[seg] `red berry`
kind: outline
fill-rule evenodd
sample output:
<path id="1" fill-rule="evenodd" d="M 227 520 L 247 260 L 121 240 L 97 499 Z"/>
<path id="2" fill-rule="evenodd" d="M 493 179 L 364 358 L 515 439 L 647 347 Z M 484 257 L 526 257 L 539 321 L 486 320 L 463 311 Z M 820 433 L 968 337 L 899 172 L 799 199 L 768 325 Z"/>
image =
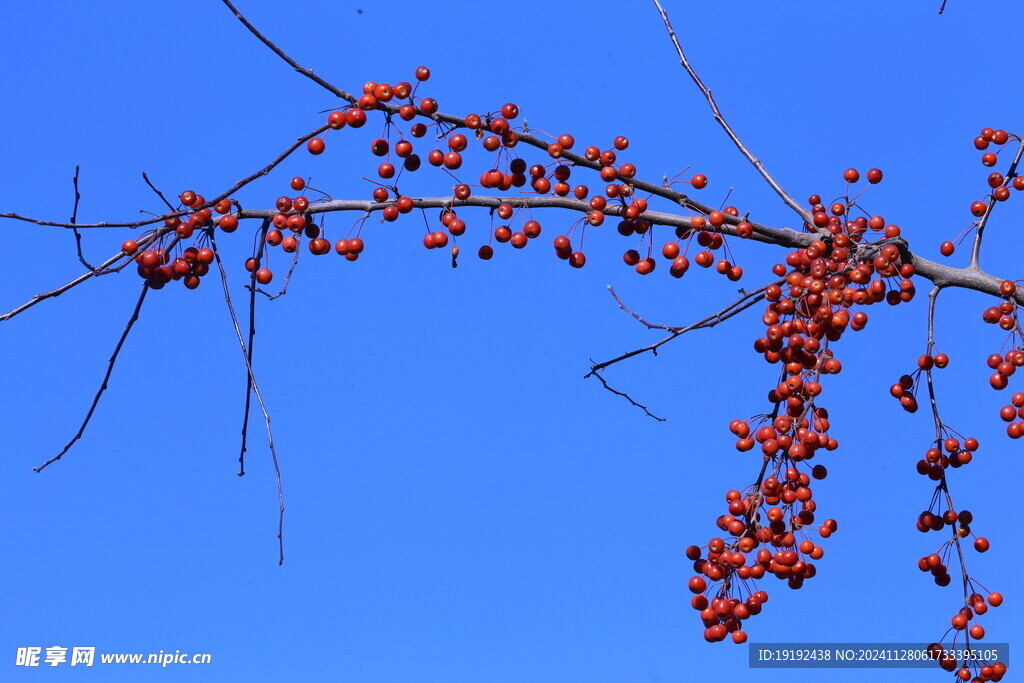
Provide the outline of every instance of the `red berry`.
<path id="1" fill-rule="evenodd" d="M 325 150 L 325 144 L 322 138 L 314 137 L 307 142 L 307 150 L 314 155 L 319 155 Z"/>

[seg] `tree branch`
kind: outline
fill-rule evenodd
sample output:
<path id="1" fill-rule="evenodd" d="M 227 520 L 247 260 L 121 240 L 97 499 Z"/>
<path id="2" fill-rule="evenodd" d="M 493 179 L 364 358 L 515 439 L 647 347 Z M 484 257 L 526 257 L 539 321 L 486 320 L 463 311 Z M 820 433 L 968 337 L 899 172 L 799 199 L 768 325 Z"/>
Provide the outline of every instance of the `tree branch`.
<path id="1" fill-rule="evenodd" d="M 704 96 L 708 103 L 716 120 L 746 159 L 754 166 L 763 178 L 782 200 L 788 206 L 809 226 L 813 226 L 812 215 L 789 195 L 767 170 L 759 159 L 753 155 L 732 129 L 721 113 L 712 95 L 710 89 L 706 87 L 687 59 L 667 14 L 659 0 L 653 0 L 661 16 L 682 65 Z"/>
<path id="2" fill-rule="evenodd" d="M 355 103 L 356 98 L 344 91 L 334 86 L 325 80 L 314 74 L 313 70 L 304 68 L 273 43 L 245 18 L 237 8 L 228 0 L 222 0 L 228 8 L 251 33 L 298 72 L 339 97 Z"/>

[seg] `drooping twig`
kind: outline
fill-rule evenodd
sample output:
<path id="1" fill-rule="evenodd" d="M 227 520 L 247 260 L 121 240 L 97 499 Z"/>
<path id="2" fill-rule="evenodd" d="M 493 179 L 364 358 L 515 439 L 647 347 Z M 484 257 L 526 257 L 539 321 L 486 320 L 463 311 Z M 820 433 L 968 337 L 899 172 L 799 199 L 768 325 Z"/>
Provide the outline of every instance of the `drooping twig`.
<path id="1" fill-rule="evenodd" d="M 931 354 L 935 346 L 934 335 L 934 328 L 935 308 L 937 297 L 942 288 L 936 285 L 930 292 L 928 298 L 927 329 L 927 353 Z M 927 388 L 929 393 L 930 403 L 934 421 L 936 436 L 936 444 L 941 443 L 943 425 L 939 415 L 933 381 L 932 372 L 930 368 L 926 373 Z"/>
<path id="2" fill-rule="evenodd" d="M 668 418 L 659 417 L 651 412 L 647 407 L 637 402 L 626 393 L 617 390 L 610 386 L 600 373 L 595 370 L 590 373 L 591 374 L 599 379 L 605 389 L 616 395 L 624 397 L 631 404 L 643 410 L 646 415 L 658 421 L 663 422 Z M 592 358 L 590 363 L 593 363 Z"/>
<path id="3" fill-rule="evenodd" d="M 82 436 L 94 413 L 103 394 L 108 387 L 108 382 L 111 376 L 114 366 L 122 347 L 139 316 L 143 304 L 150 287 L 146 282 L 143 286 L 136 304 L 130 317 L 109 359 L 106 371 L 100 386 L 78 431 L 57 455 L 35 468 L 34 471 L 39 472 L 51 464 L 61 459 Z"/>
<path id="4" fill-rule="evenodd" d="M 252 389 L 252 375 L 248 370 L 252 365 L 255 330 L 255 313 L 256 303 L 255 292 L 256 274 L 264 253 L 266 242 L 266 237 L 269 227 L 269 221 L 264 221 L 259 232 L 259 244 L 255 258 L 257 266 L 252 269 L 249 288 L 250 292 L 249 305 L 249 324 L 248 343 L 246 349 L 247 357 L 246 390 L 241 435 L 241 445 L 239 459 L 239 476 L 244 476 L 245 472 L 244 465 L 244 460 L 247 447 L 247 430 L 251 405 Z"/>
<path id="5" fill-rule="evenodd" d="M 930 367 L 925 370 L 926 382 L 936 433 L 935 445 L 939 450 L 943 448 L 943 432 L 944 424 L 941 419 L 938 408 L 933 379 L 934 368 Z M 957 532 L 957 527 L 953 526 L 952 537 L 950 543 L 955 547 L 960 567 L 963 587 L 964 601 L 969 607 L 969 597 L 971 593 L 971 580 L 967 569 L 960 536 Z M 931 354 L 935 344 L 934 339 L 934 329 L 935 307 L 937 297 L 942 288 L 937 285 L 929 294 L 928 316 L 927 320 L 928 338 L 927 353 Z M 955 507 L 950 493 L 946 469 L 942 468 L 938 486 L 944 497 L 948 510 L 955 511 Z"/>
<path id="6" fill-rule="evenodd" d="M 809 225 L 813 226 L 812 215 L 789 195 L 766 169 L 761 161 L 753 155 L 727 122 L 718 107 L 709 88 L 702 81 L 687 59 L 666 11 L 659 0 L 653 0 L 660 14 L 666 29 L 680 59 L 681 64 L 701 91 L 711 108 L 713 116 L 745 158 L 755 167 L 762 177 L 783 201 L 788 206 L 800 216 L 803 221 Z"/>
<path id="7" fill-rule="evenodd" d="M 296 249 L 290 266 L 283 280 L 281 289 L 277 293 L 272 295 L 264 290 L 255 286 L 254 281 L 246 287 L 267 297 L 269 302 L 286 294 L 290 281 L 298 262 L 301 249 Z"/>
<path id="8" fill-rule="evenodd" d="M 279 502 L 279 520 L 277 537 L 279 541 L 279 565 L 283 563 L 284 558 L 283 547 L 283 519 L 285 510 L 280 468 L 274 443 L 270 417 L 256 380 L 245 341 L 232 302 L 226 274 L 216 243 L 214 231 L 210 230 L 211 245 L 220 274 L 226 304 L 243 356 L 251 385 L 252 391 L 255 395 L 263 413 L 267 435 L 269 448 L 275 473 L 277 490 Z"/>

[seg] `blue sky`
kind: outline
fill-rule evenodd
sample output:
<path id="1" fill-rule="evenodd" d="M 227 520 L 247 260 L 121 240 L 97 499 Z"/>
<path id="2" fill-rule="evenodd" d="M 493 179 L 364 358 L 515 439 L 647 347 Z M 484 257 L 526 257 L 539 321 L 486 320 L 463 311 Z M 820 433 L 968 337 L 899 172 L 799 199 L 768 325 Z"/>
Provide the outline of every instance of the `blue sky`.
<path id="1" fill-rule="evenodd" d="M 541 243 L 482 262 L 472 257 L 488 222 L 472 213 L 458 270 L 444 254 L 423 250 L 418 216 L 365 229 L 366 253 L 353 265 L 333 255 L 301 261 L 287 297 L 259 306 L 255 366 L 274 421 L 287 501 L 285 565 L 277 567 L 275 481 L 256 421 L 246 478 L 235 476 L 245 374 L 217 281 L 152 292 L 84 440 L 48 471 L 32 473 L 75 432 L 138 293 L 134 274 L 102 278 L 1 325 L 7 361 L 0 389 L 5 560 L 0 566 L 0 665 L 3 679 L 419 681 L 686 681 L 710 669 L 743 680 L 764 680 L 772 673 L 747 669 L 747 647 L 704 643 L 696 613 L 689 607 L 687 545 L 707 542 L 728 490 L 752 483 L 760 463 L 733 450 L 728 421 L 764 412 L 775 373 L 750 347 L 763 330 L 754 312 L 608 371 L 607 378 L 669 420 L 658 424 L 583 376 L 589 363 L 656 339 L 614 306 L 607 284 L 650 320 L 687 324 L 733 300 L 736 285 L 695 268 L 679 282 L 660 269 L 644 279 L 620 263 L 628 242 L 609 229 L 589 231 L 587 268 L 572 271 L 551 255 L 547 240 L 575 218 L 547 211 Z M 865 198 L 930 259 L 971 222 L 967 206 L 985 193 L 987 173 L 970 141 L 984 125 L 1019 132 L 1022 98 L 1013 84 L 1012 46 L 996 31 L 1024 19 L 1020 4 L 951 2 L 944 17 L 935 2 L 895 3 L 868 1 L 836 8 L 810 2 L 666 3 L 689 55 L 736 130 L 795 197 L 840 195 L 845 168 L 883 168 L 886 179 Z M 0 50 L 9 103 L 1 110 L 0 208 L 59 221 L 70 216 L 72 169 L 81 164 L 81 221 L 128 220 L 161 207 L 139 177 L 143 170 L 168 194 L 194 188 L 211 196 L 259 167 L 320 122 L 333 100 L 258 44 L 218 2 L 70 3 L 40 1 L 6 8 Z M 701 171 L 712 181 L 697 197 L 713 205 L 728 200 L 769 225 L 794 227 L 794 218 L 722 135 L 676 58 L 649 3 L 519 3 L 462 10 L 420 3 L 239 1 L 240 9 L 303 64 L 351 91 L 367 80 L 402 81 L 425 63 L 434 75 L 423 90 L 451 113 L 483 112 L 516 101 L 531 126 L 606 147 L 617 134 L 630 137 L 629 158 L 647 179 Z M 831 476 L 815 489 L 821 512 L 840 521 L 815 578 L 797 593 L 766 581 L 772 600 L 748 628 L 752 641 L 908 642 L 938 639 L 958 607 L 956 588 L 936 588 L 915 565 L 940 542 L 913 529 L 932 489 L 913 467 L 930 442 L 930 416 L 902 413 L 886 391 L 925 348 L 924 296 L 907 307 L 871 309 L 868 327 L 837 345 L 845 370 L 824 384 L 839 449 L 826 457 Z M 1007 399 L 988 388 L 985 359 L 1004 339 L 979 319 L 989 297 L 946 291 L 940 299 L 936 341 L 953 361 L 937 378 L 944 419 L 983 444 L 973 463 L 952 475 L 953 499 L 975 513 L 975 530 L 993 540 L 989 554 L 969 557 L 972 574 L 1008 600 L 983 618 L 991 642 L 1017 642 L 1022 630 L 1010 620 L 1022 586 L 1012 513 L 1020 460 L 996 413 Z M 247 206 L 270 206 L 298 173 L 338 198 L 368 198 L 375 159 L 365 152 L 377 126 L 331 135 L 320 158 L 301 153 L 239 195 Z M 8 221 L 0 263 L 4 310 L 79 273 L 71 234 Z M 18 646 L 93 645 L 103 652 L 210 652 L 210 666 L 56 668 L 41 674 L 12 666 Z M 1020 197 L 1000 207 L 987 233 L 982 264 L 993 274 L 1016 277 Z M 766 281 L 781 249 L 736 244 L 747 288 Z M 222 241 L 238 303 L 251 226 Z M 92 259 L 113 254 L 128 231 L 88 232 L 84 247 Z M 451 184 L 425 169 L 409 189 L 434 196 Z M 938 671 L 880 672 L 883 679 L 936 680 Z M 837 671 L 832 680 L 861 680 L 864 671 Z M 354 218 L 334 215 L 328 226 L 344 231 Z M 791 680 L 820 680 L 818 672 L 793 670 Z"/>

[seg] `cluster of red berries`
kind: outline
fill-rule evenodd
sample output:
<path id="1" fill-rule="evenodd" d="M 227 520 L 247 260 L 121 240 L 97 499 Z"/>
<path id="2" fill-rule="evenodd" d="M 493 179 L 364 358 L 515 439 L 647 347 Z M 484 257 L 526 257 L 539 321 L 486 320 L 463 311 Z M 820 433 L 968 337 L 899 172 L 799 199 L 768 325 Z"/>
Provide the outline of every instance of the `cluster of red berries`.
<path id="1" fill-rule="evenodd" d="M 407 102 L 388 114 L 385 136 L 370 141 L 371 154 L 385 158 L 376 169 L 378 177 L 391 182 L 404 171 L 414 172 L 422 166 L 422 158 L 416 153 L 414 140 L 425 136 L 432 125 L 438 127 L 437 140 L 444 140 L 447 150 L 432 148 L 425 157 L 428 164 L 453 172 L 461 168 L 471 137 L 477 138 L 485 151 L 497 154 L 494 165 L 479 176 L 481 188 L 504 191 L 529 185 L 536 194 L 589 199 L 590 211 L 554 241 L 555 255 L 577 269 L 587 262 L 581 245 L 586 227 L 604 224 L 609 201 L 620 204 L 618 231 L 622 236 L 641 235 L 640 246 L 626 251 L 622 259 L 642 275 L 654 272 L 656 264 L 651 223 L 643 218 L 649 198 L 633 198 L 636 165 L 617 159 L 630 143 L 624 136 L 617 136 L 607 150 L 592 145 L 583 149 L 582 157 L 595 164 L 605 188 L 594 195 L 586 184 L 570 185 L 574 165 L 559 161 L 577 145 L 573 136 L 561 133 L 547 146 L 547 154 L 555 162 L 530 166 L 520 157 L 509 158 L 520 140 L 520 132 L 513 126 L 520 113 L 517 105 L 508 102 L 495 112 L 468 115 L 462 120 L 469 136 L 443 120 L 413 123 L 406 138 L 393 116 L 407 122 L 421 116 L 433 119 L 439 110 L 435 99 L 416 97 L 416 88 L 406 81 L 393 85 L 367 81 L 357 102 L 328 115 L 329 129 L 358 128 L 366 123 L 368 112 L 397 100 Z M 739 216 L 735 206 L 692 217 L 690 228 L 675 229 L 678 240 L 695 238 L 703 250 L 693 258 L 699 266 L 715 269 L 733 281 L 742 277 L 742 269 L 726 259 L 715 259 L 712 251 L 723 247 L 723 235 L 718 231 L 728 216 Z M 540 223 L 529 216 L 517 231 L 509 225 L 516 208 L 510 203 L 504 203 L 495 210 L 502 223 L 492 230 L 489 242 L 478 249 L 478 257 L 486 261 L 494 256 L 494 241 L 520 250 L 540 234 Z M 428 230 L 422 241 L 428 250 L 448 246 L 449 236 L 460 237 L 467 227 L 452 206 L 440 212 L 442 230 Z M 379 186 L 373 190 L 374 202 L 389 204 L 382 210 L 384 221 L 392 221 L 415 208 L 412 199 L 399 193 L 396 186 Z M 667 242 L 660 248 L 663 256 L 673 262 L 668 272 L 680 278 L 691 264 L 678 242 Z M 472 187 L 465 182 L 453 186 L 453 199 L 464 201 L 472 196 Z M 326 148 L 322 137 L 314 137 L 306 143 L 310 153 L 319 154 Z M 740 238 L 753 235 L 752 225 L 743 220 L 735 228 Z M 696 189 L 703 189 L 709 183 L 703 174 L 695 174 L 689 182 Z M 417 82 L 429 79 L 429 70 L 421 66 L 416 72 Z M 578 249 L 572 246 L 575 231 L 582 226 Z M 649 235 L 645 258 L 641 256 L 645 235 Z M 393 132 L 400 138 L 396 142 L 390 138 Z"/>
<path id="2" fill-rule="evenodd" d="M 1015 337 L 1022 333 L 1018 320 L 1017 306 L 1011 298 L 1017 293 L 1017 286 L 1013 281 L 1005 280 L 1000 284 L 1000 293 L 1005 297 L 998 305 L 987 308 L 982 315 L 982 320 L 987 323 L 997 325 Z M 994 371 L 988 381 L 995 390 L 1002 390 L 1008 387 L 1010 377 L 1015 374 L 1016 370 L 1024 365 L 1024 351 L 1016 347 L 1001 353 L 993 353 L 987 359 L 987 366 Z M 999 413 L 1001 419 L 1007 423 L 1007 434 L 1010 438 L 1017 439 L 1024 435 L 1024 393 L 1018 392 L 1013 395 L 1009 404 L 1002 407 Z"/>
<path id="3" fill-rule="evenodd" d="M 977 669 L 976 676 L 968 666 L 968 662 L 964 662 L 964 666 L 957 668 L 958 661 L 954 652 L 964 648 L 957 648 L 954 641 L 952 650 L 946 649 L 939 643 L 932 643 L 927 648 L 927 653 L 931 659 L 936 660 L 939 666 L 944 670 L 955 674 L 956 678 L 962 681 L 974 683 L 1000 682 L 1007 671 L 1007 665 L 999 661 L 978 666 L 976 662 L 969 663 Z M 982 614 L 987 608 L 984 597 L 976 593 L 971 596 L 972 600 L 971 607 L 966 607 L 951 619 L 954 631 L 958 633 L 964 630 L 970 619 L 970 613 L 973 608 L 981 609 Z M 988 598 L 993 607 L 1002 603 L 1002 596 L 998 593 L 991 593 Z M 971 630 L 980 629 L 980 633 L 984 636 L 984 628 L 974 625 Z"/>
<path id="4" fill-rule="evenodd" d="M 941 443 L 927 450 L 924 458 L 918 461 L 916 466 L 918 473 L 935 481 L 943 480 L 945 470 L 951 467 L 955 469 L 972 462 L 973 454 L 979 446 L 978 441 L 973 438 L 966 438 L 961 446 L 959 439 L 949 436 Z"/>
<path id="5" fill-rule="evenodd" d="M 589 211 L 554 240 L 555 255 L 577 269 L 587 263 L 582 243 L 587 228 L 603 225 L 608 215 L 618 217 L 617 231 L 624 236 L 640 236 L 638 246 L 623 253 L 623 261 L 644 276 L 656 268 L 653 224 L 644 217 L 650 197 L 634 197 L 636 166 L 618 158 L 629 146 L 628 138 L 617 136 L 607 150 L 592 145 L 582 150 L 582 157 L 593 165 L 605 187 L 593 194 L 587 184 L 570 185 L 574 165 L 562 158 L 577 146 L 574 137 L 566 133 L 553 138 L 546 151 L 552 162 L 530 166 L 513 151 L 527 127 L 514 125 L 521 112 L 513 102 L 485 115 L 470 113 L 457 125 L 440 116 L 436 99 L 416 96 L 419 84 L 429 79 L 429 68 L 419 67 L 415 74 L 417 84 L 366 82 L 357 101 L 328 115 L 327 126 L 331 131 L 364 126 L 369 112 L 382 109 L 386 117 L 384 136 L 370 141 L 370 152 L 384 159 L 377 168 L 377 176 L 394 184 L 375 187 L 371 194 L 384 221 L 393 221 L 415 209 L 415 200 L 400 193 L 396 183 L 402 172 L 415 172 L 423 165 L 414 143 L 436 127 L 435 141 L 443 141 L 448 150 L 432 149 L 426 154 L 426 163 L 453 172 L 461 168 L 471 137 L 478 139 L 485 151 L 495 153 L 494 165 L 479 176 L 480 187 L 502 191 L 528 186 L 537 194 L 588 200 Z M 669 273 L 678 279 L 690 268 L 689 247 L 694 240 L 701 250 L 692 257 L 698 266 L 714 269 L 732 281 L 740 280 L 744 271 L 729 258 L 716 258 L 715 252 L 727 246 L 721 228 L 729 221 L 740 238 L 748 238 L 755 232 L 751 223 L 737 219 L 740 210 L 731 206 L 691 216 L 688 226 L 675 227 L 675 240 L 661 244 L 661 255 L 670 261 Z M 291 254 L 298 250 L 303 236 L 307 237 L 309 251 L 315 255 L 329 254 L 330 246 L 309 211 L 311 200 L 303 195 L 279 197 L 266 243 Z M 167 218 L 166 225 L 177 228 L 178 239 L 188 239 L 194 231 L 214 228 L 213 210 L 222 215 L 216 224 L 229 233 L 238 227 L 238 217 L 230 213 L 232 201 L 225 199 L 210 208 L 202 197 L 188 190 L 181 195 L 183 206 L 194 211 L 183 217 Z M 494 257 L 494 242 L 520 249 L 541 235 L 541 223 L 528 214 L 517 231 L 511 225 L 517 209 L 512 198 L 491 211 L 502 223 L 491 230 L 489 242 L 479 247 L 478 256 L 485 261 Z M 474 191 L 469 184 L 461 182 L 453 187 L 453 203 L 440 211 L 441 230 L 428 230 L 422 241 L 427 249 L 443 248 L 466 231 L 466 222 L 456 213 L 456 200 L 467 201 Z M 184 279 L 190 288 L 196 287 L 208 264 L 185 273 L 185 267 L 159 263 L 153 268 L 141 266 L 139 272 L 157 287 L 172 279 Z M 359 234 L 363 220 L 354 236 L 336 241 L 334 250 L 351 262 L 358 259 L 365 246 Z M 252 257 L 245 264 L 260 284 L 270 283 L 274 274 Z M 326 149 L 323 135 L 308 139 L 307 150 L 318 155 Z M 708 178 L 697 173 L 688 182 L 695 190 L 707 187 Z M 411 122 L 419 116 L 430 120 L 414 122 L 405 136 L 398 121 Z M 290 185 L 297 193 L 305 190 L 305 180 L 295 177 Z M 880 180 L 882 173 L 874 168 L 867 174 L 871 183 Z M 152 252 L 159 252 L 162 239 L 149 246 Z M 201 248 L 205 234 L 196 242 Z"/>
<path id="6" fill-rule="evenodd" d="M 854 307 L 885 301 L 891 305 L 911 300 L 914 294 L 912 265 L 902 263 L 899 249 L 894 244 L 860 244 L 867 230 L 883 231 L 888 239 L 899 235 L 899 228 L 874 220 L 842 220 L 848 214 L 848 202 L 834 208 L 831 218 L 825 215 L 818 195 L 810 199 L 817 226 L 830 234 L 788 254 L 785 264 L 777 264 L 772 271 L 782 280 L 765 288 L 766 309 L 762 319 L 767 331 L 753 346 L 769 363 L 782 365 L 782 378 L 768 394 L 774 410 L 753 423 L 737 419 L 730 424 L 739 452 L 751 451 L 759 443 L 763 466 L 756 483 L 743 491 L 727 492 L 728 514 L 718 518 L 718 526 L 730 539 L 712 538 L 704 549 L 693 545 L 686 551 L 698 574 L 690 579 L 689 589 L 696 594 L 691 605 L 700 612 L 706 641 L 723 641 L 730 633 L 737 644 L 747 640 L 741 621 L 758 612 L 768 594 L 752 589 L 750 582 L 770 573 L 795 590 L 816 573 L 815 563 L 825 551 L 806 535 L 809 528 L 825 539 L 837 530 L 837 523 L 831 518 L 815 526 L 816 507 L 810 482 L 827 477 L 825 465 L 807 463 L 821 450 L 834 451 L 839 443 L 827 433 L 831 427 L 827 410 L 816 403 L 822 391 L 820 376 L 841 373 L 842 366 L 829 347 L 848 330 L 863 330 L 869 320 L 863 311 L 850 312 Z M 847 182 L 856 182 L 860 176 L 854 169 L 843 174 Z M 870 182 L 879 182 L 882 172 L 873 169 L 868 175 Z"/>
<path id="7" fill-rule="evenodd" d="M 890 387 L 890 395 L 899 401 L 901 407 L 908 413 L 914 413 L 920 408 L 914 391 L 918 384 L 922 372 L 929 372 L 934 368 L 943 369 L 948 366 L 949 358 L 947 354 L 943 353 L 932 354 L 927 353 L 920 356 L 918 360 L 918 369 L 910 374 L 902 375 L 897 382 Z"/>
<path id="8" fill-rule="evenodd" d="M 203 237 L 198 240 L 196 245 L 184 249 L 179 256 L 171 260 L 171 255 L 160 246 L 170 233 L 140 252 L 138 241 L 129 239 L 122 243 L 121 250 L 126 255 L 135 257 L 137 272 L 153 289 L 160 289 L 173 280 L 181 280 L 186 288 L 195 289 L 199 286 L 201 278 L 207 274 L 215 258 L 213 250 L 202 245 Z M 221 215 L 216 223 L 225 233 L 235 232 L 239 224 L 237 216 L 232 213 L 232 202 L 225 198 L 208 207 L 204 197 L 188 189 L 180 195 L 181 204 L 194 210 L 186 216 L 172 216 L 164 220 L 164 228 L 171 228 L 176 237 L 175 242 L 193 237 L 196 230 L 205 231 L 214 227 L 213 212 Z"/>
<path id="9" fill-rule="evenodd" d="M 1012 173 L 1006 177 L 997 172 L 991 172 L 986 179 L 991 192 L 980 200 L 973 201 L 969 208 L 971 215 L 979 219 L 984 217 L 997 202 L 1004 202 L 1011 197 L 1010 187 L 1018 191 L 1024 190 L 1024 176 L 1019 176 Z M 988 150 L 991 145 L 996 145 L 996 151 L 985 151 L 981 158 L 981 163 L 986 167 L 992 167 L 998 162 L 998 155 L 1010 140 L 1021 141 L 1020 137 L 1001 129 L 994 129 L 986 127 L 981 132 L 974 140 L 974 147 L 980 151 Z M 945 241 L 940 246 L 940 253 L 948 258 L 955 252 L 955 245 L 953 241 Z"/>

